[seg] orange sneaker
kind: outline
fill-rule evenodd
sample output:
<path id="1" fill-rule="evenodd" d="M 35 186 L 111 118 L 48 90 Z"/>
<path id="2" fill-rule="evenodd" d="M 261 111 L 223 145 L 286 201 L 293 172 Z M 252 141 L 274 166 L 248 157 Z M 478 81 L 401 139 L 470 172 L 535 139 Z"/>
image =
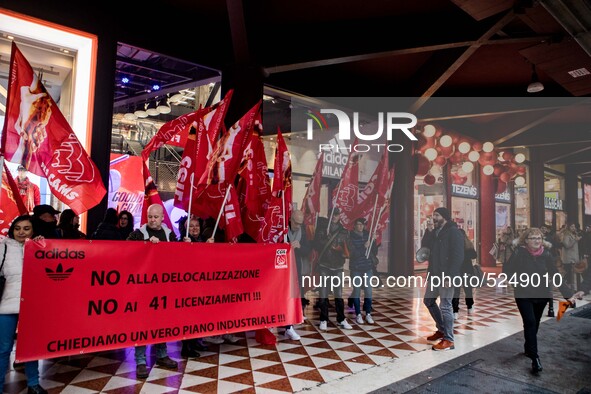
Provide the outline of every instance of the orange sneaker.
<path id="1" fill-rule="evenodd" d="M 444 339 L 443 338 L 440 342 L 435 345 L 432 346 L 432 350 L 436 351 L 440 351 L 451 350 L 455 349 L 454 344 L 455 343 Z"/>
<path id="2" fill-rule="evenodd" d="M 435 333 L 430 336 L 429 335 L 426 339 L 429 341 L 436 341 L 444 338 L 444 333 L 440 331 L 436 331 Z"/>

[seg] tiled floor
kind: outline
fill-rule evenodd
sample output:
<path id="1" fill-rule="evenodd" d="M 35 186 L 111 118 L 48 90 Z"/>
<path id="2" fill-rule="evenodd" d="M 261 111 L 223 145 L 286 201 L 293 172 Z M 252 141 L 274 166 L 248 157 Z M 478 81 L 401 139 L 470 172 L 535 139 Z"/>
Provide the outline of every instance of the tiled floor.
<path id="1" fill-rule="evenodd" d="M 277 345 L 261 345 L 256 342 L 252 332 L 238 334 L 242 339 L 234 344 L 213 345 L 197 359 L 182 359 L 180 355 L 180 342 L 169 343 L 169 355 L 180 363 L 178 372 L 153 367 L 146 381 L 136 381 L 132 348 L 83 356 L 41 361 L 42 385 L 52 393 L 188 393 L 197 392 L 206 393 L 251 392 L 262 393 L 295 392 L 310 388 L 318 392 L 325 392 L 330 385 L 347 381 L 340 379 L 351 375 L 372 376 L 371 385 L 378 387 L 382 378 L 383 385 L 404 377 L 403 369 L 410 373 L 431 367 L 442 360 L 458 355 L 520 330 L 521 322 L 512 297 L 495 289 L 484 288 L 477 290 L 475 312 L 467 316 L 462 299 L 460 317 L 455 326 L 456 350 L 440 356 L 430 350 L 431 344 L 424 338 L 434 332 L 434 324 L 422 302 L 420 289 L 416 291 L 400 289 L 380 289 L 374 292 L 374 325 L 358 325 L 353 322 L 354 313 L 347 311 L 353 330 L 340 330 L 332 321 L 327 332 L 318 331 L 318 312 L 310 306 L 305 311 L 308 320 L 296 327 L 302 341 L 292 341 L 279 334 Z M 23 371 L 11 371 L 7 376 L 5 392 L 17 393 L 26 389 Z M 383 376 L 375 366 L 385 365 L 398 371 L 398 376 Z M 149 367 L 155 361 L 153 355 L 148 360 Z M 335 316 L 334 310 L 330 310 L 331 319 Z"/>

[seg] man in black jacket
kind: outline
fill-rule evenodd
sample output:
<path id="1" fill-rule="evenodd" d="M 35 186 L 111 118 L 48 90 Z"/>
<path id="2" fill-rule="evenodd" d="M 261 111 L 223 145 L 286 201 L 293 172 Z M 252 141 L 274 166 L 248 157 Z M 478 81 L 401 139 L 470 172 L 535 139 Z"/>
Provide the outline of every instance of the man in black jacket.
<path id="1" fill-rule="evenodd" d="M 451 221 L 449 209 L 441 207 L 436 209 L 433 214 L 433 220 L 435 227 L 435 235 L 429 259 L 428 273 L 430 277 L 424 297 L 424 302 L 436 324 L 437 331 L 426 339 L 430 341 L 441 340 L 431 348 L 437 351 L 454 349 L 454 339 L 453 330 L 454 320 L 452 302 L 455 289 L 452 284 L 453 278 L 460 275 L 461 266 L 464 258 L 464 239 L 455 222 Z M 436 298 L 440 296 L 440 304 L 437 306 Z"/>

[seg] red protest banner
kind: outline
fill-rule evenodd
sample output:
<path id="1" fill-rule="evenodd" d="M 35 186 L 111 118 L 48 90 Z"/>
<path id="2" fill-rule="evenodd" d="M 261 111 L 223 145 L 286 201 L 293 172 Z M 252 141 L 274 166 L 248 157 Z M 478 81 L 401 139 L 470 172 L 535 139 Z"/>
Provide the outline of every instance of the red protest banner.
<path id="1" fill-rule="evenodd" d="M 253 244 L 161 243 L 127 242 L 124 249 L 118 241 L 46 240 L 40 243 L 29 240 L 25 245 L 25 252 L 17 353 L 17 360 L 27 361 L 199 337 L 300 323 L 302 314 L 295 263 L 288 244 L 257 245 Z M 39 330 L 40 320 L 44 328 Z"/>

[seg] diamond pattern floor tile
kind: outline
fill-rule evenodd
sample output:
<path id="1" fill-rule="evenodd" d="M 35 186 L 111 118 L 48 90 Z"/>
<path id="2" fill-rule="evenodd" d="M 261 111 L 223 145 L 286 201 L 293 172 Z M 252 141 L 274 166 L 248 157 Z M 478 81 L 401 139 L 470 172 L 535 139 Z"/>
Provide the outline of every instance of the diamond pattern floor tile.
<path id="1" fill-rule="evenodd" d="M 353 311 L 346 310 L 347 317 L 353 326 L 353 330 L 342 330 L 331 320 L 327 331 L 319 331 L 319 312 L 310 306 L 306 308 L 307 320 L 294 327 L 301 336 L 301 341 L 290 341 L 283 336 L 283 328 L 274 331 L 278 340 L 277 345 L 261 345 L 254 341 L 254 332 L 240 333 L 241 340 L 234 344 L 212 345 L 199 358 L 184 360 L 180 357 L 180 343 L 170 343 L 168 348 L 170 356 L 179 362 L 179 371 L 172 371 L 154 367 L 155 357 L 149 346 L 148 353 L 149 378 L 136 381 L 133 348 L 41 361 L 42 383 L 52 394 L 63 393 L 81 394 L 102 392 L 116 394 L 177 392 L 182 393 L 221 393 L 232 392 L 255 393 L 280 393 L 307 390 L 320 384 L 369 369 L 390 361 L 401 362 L 414 354 L 429 350 L 432 344 L 424 338 L 435 331 L 435 326 L 420 298 L 415 298 L 415 293 L 405 289 L 376 289 L 372 314 L 376 324 L 355 324 Z M 463 336 L 488 331 L 495 323 L 508 321 L 520 323 L 520 318 L 510 293 L 497 294 L 494 289 L 477 289 L 475 311 L 468 316 L 462 300 L 459 319 L 455 322 L 456 346 L 461 346 Z M 6 378 L 5 392 L 21 392 L 27 388 L 22 371 L 10 371 Z M 334 319 L 334 309 L 330 309 L 330 316 Z"/>

